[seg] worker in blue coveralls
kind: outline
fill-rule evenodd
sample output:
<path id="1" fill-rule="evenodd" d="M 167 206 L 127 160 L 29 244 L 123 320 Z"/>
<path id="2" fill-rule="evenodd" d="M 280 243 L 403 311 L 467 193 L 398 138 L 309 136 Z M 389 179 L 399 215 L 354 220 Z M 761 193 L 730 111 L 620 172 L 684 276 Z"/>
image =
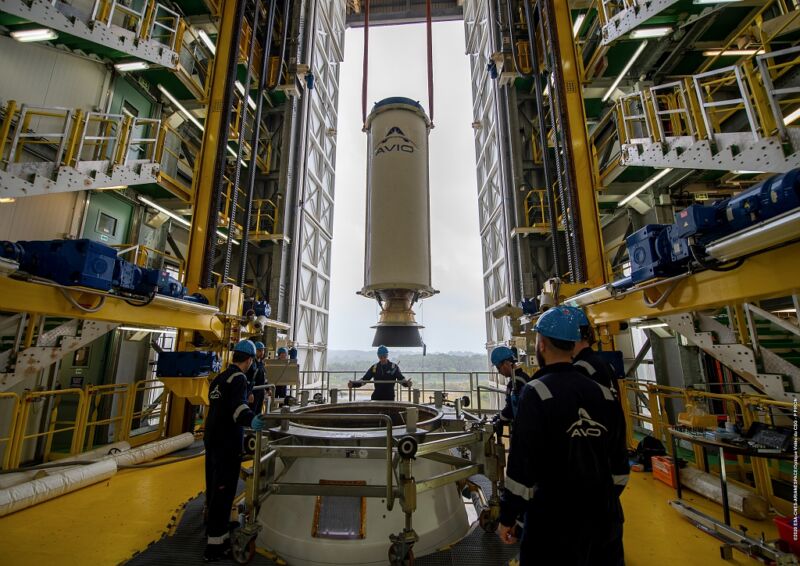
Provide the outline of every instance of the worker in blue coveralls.
<path id="1" fill-rule="evenodd" d="M 597 352 L 592 348 L 596 341 L 595 333 L 587 316 L 580 308 L 572 307 L 566 307 L 571 310 L 579 327 L 580 333 L 580 338 L 576 343 L 573 355 L 573 364 L 581 371 L 598 383 L 610 389 L 618 400 L 619 397 L 617 389 L 615 373 L 609 364 L 599 356 Z"/>
<path id="2" fill-rule="evenodd" d="M 504 407 L 500 413 L 495 417 L 494 421 L 496 425 L 510 424 L 513 420 L 516 414 L 520 395 L 524 386 L 531 380 L 530 376 L 520 368 L 515 367 L 517 360 L 512 349 L 505 346 L 499 346 L 494 349 L 491 354 L 491 362 L 496 368 L 499 373 L 508 379 L 506 391 L 506 402 Z"/>
<path id="3" fill-rule="evenodd" d="M 285 398 L 287 393 L 287 385 L 276 385 L 275 392 L 275 398 Z M 276 353 L 278 360 L 288 360 L 288 350 L 284 347 L 279 347 Z"/>
<path id="4" fill-rule="evenodd" d="M 388 359 L 389 351 L 386 346 L 382 345 L 377 348 L 378 362 L 370 367 L 360 381 L 348 381 L 348 388 L 357 388 L 362 386 L 366 381 L 373 380 L 375 381 L 374 391 L 371 397 L 372 400 L 389 401 L 395 401 L 395 382 L 399 382 L 406 387 L 411 387 L 412 382 L 403 376 L 398 365 Z"/>
<path id="5" fill-rule="evenodd" d="M 204 554 L 204 561 L 211 562 L 231 557 L 230 532 L 230 515 L 240 473 L 243 443 L 243 427 L 249 426 L 255 430 L 262 430 L 265 425 L 264 415 L 253 413 L 247 403 L 248 387 L 246 373 L 254 362 L 257 353 L 255 344 L 247 339 L 236 344 L 232 356 L 232 363 L 211 382 L 209 393 L 209 407 L 205 425 L 204 443 L 206 454 L 205 458 L 207 521 L 207 544 Z"/>
<path id="6" fill-rule="evenodd" d="M 262 386 L 266 384 L 266 376 L 263 361 L 265 353 L 265 345 L 259 341 L 254 342 L 256 350 L 256 356 L 254 361 L 247 373 L 248 387 L 249 387 L 248 404 L 251 410 L 255 413 L 261 413 L 265 396 L 265 389 L 252 390 L 256 386 Z"/>
<path id="7" fill-rule="evenodd" d="M 520 560 L 522 566 L 537 564 L 568 566 L 624 566 L 622 535 L 622 512 L 619 495 L 627 482 L 629 470 L 621 408 L 609 389 L 589 379 L 572 365 L 572 352 L 581 335 L 573 313 L 565 307 L 555 307 L 544 313 L 537 322 L 536 356 L 540 368 L 523 390 L 514 424 L 504 489 L 501 495 L 500 527 L 497 532 L 504 543 L 513 544 L 520 535 L 517 520 L 523 519 Z"/>

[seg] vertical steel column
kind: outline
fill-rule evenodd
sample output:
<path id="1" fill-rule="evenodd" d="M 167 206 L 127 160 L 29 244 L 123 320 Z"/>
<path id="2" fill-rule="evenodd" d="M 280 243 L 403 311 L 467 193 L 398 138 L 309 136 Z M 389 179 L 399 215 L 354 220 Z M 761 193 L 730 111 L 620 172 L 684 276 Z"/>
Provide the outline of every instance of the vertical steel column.
<path id="1" fill-rule="evenodd" d="M 577 199 L 572 210 L 578 229 L 576 233 L 580 256 L 581 277 L 576 277 L 577 281 L 595 286 L 603 284 L 608 278 L 593 175 L 594 165 L 586 128 L 586 119 L 583 99 L 580 62 L 572 35 L 572 25 L 570 11 L 566 1 L 543 0 L 550 15 L 550 27 L 553 53 L 558 55 L 556 67 L 556 85 L 561 92 L 560 101 L 560 112 L 564 119 L 562 123 L 564 139 L 569 141 L 564 146 L 564 155 L 573 191 Z"/>
<path id="2" fill-rule="evenodd" d="M 213 68 L 208 110 L 204 126 L 204 134 L 197 171 L 197 180 L 187 262 L 187 285 L 192 293 L 203 287 L 212 287 L 212 273 L 216 243 L 216 228 L 221 200 L 221 188 L 231 111 L 230 109 L 244 6 L 244 0 L 223 0 Z"/>

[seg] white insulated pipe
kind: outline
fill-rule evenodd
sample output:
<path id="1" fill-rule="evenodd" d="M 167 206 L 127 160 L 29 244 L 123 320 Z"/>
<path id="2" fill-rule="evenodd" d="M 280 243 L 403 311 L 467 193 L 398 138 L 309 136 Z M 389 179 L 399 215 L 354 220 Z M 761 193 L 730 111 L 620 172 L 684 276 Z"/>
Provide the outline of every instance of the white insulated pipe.
<path id="1" fill-rule="evenodd" d="M 53 475 L 20 484 L 0 491 L 0 517 L 26 508 L 112 477 L 117 471 L 117 464 L 115 460 L 109 459 L 100 461 L 89 465 L 73 467 Z"/>
<path id="2" fill-rule="evenodd" d="M 0 474 L 0 489 L 6 488 L 36 479 L 37 476 L 54 474 L 68 468 L 74 467 L 70 462 L 81 461 L 91 461 L 100 459 L 113 453 L 125 452 L 131 448 L 130 444 L 126 441 L 122 441 L 102 446 L 86 452 L 55 461 L 54 464 L 59 464 L 64 463 L 63 467 L 40 469 L 34 469 L 14 473 L 4 474 Z"/>
<path id="3" fill-rule="evenodd" d="M 180 435 L 121 452 L 102 456 L 96 454 L 97 461 L 91 464 L 59 468 L 52 474 L 53 469 L 30 470 L 22 473 L 29 474 L 47 473 L 48 476 L 0 489 L 0 517 L 104 480 L 114 475 L 120 466 L 130 466 L 149 461 L 188 447 L 195 441 L 192 433 L 184 433 Z M 109 446 L 98 449 L 102 455 L 108 452 Z M 81 461 L 79 454 L 72 460 Z"/>

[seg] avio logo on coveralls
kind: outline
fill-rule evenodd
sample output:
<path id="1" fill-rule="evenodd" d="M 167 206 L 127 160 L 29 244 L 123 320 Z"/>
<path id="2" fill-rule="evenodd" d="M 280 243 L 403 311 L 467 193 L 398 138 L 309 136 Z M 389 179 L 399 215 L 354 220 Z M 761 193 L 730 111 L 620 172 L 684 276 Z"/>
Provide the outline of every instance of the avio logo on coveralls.
<path id="1" fill-rule="evenodd" d="M 566 430 L 569 437 L 597 437 L 601 436 L 603 432 L 607 432 L 607 428 L 600 423 L 591 419 L 591 417 L 585 409 L 579 407 L 578 412 L 579 419 Z"/>
<path id="2" fill-rule="evenodd" d="M 399 127 L 395 126 L 390 128 L 386 135 L 377 145 L 374 155 L 377 156 L 381 154 L 391 152 L 414 153 L 417 148 L 416 144 L 406 136 L 406 135 Z"/>

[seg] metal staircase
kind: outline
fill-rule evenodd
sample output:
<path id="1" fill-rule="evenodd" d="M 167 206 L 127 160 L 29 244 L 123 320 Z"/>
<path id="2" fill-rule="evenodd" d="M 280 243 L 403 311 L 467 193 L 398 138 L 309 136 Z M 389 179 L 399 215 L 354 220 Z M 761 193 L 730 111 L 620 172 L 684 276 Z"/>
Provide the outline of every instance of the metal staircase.
<path id="1" fill-rule="evenodd" d="M 32 317 L 20 314 L 0 320 L 0 344 L 11 347 L 0 353 L 0 392 L 5 391 L 36 375 L 69 354 L 101 337 L 118 326 L 118 323 L 95 321 L 52 319 Z"/>
<path id="2" fill-rule="evenodd" d="M 800 369 L 792 364 L 790 360 L 800 358 L 800 340 L 787 347 L 782 335 L 770 343 L 769 339 L 754 342 L 755 347 L 741 343 L 731 328 L 713 316 L 701 313 L 684 313 L 675 315 L 660 317 L 671 329 L 746 380 L 754 387 L 776 400 L 790 401 L 800 395 Z M 752 321 L 750 305 L 745 305 L 746 316 Z M 776 346 L 783 346 L 780 350 L 772 350 Z M 762 325 L 766 336 L 767 326 Z"/>
<path id="3" fill-rule="evenodd" d="M 138 2 L 111 0 L 95 0 L 90 13 L 83 11 L 71 4 L 57 0 L 0 0 L 0 12 L 45 26 L 59 33 L 67 34 L 70 38 L 59 38 L 59 42 L 69 47 L 72 43 L 81 42 L 80 48 L 114 60 L 122 57 L 129 56 L 174 70 L 179 60 L 175 49 L 181 25 L 180 15 L 166 6 L 153 0 Z"/>
<path id="4" fill-rule="evenodd" d="M 95 112 L 85 112 L 79 109 L 34 107 L 10 101 L 5 107 L 3 120 L 0 124 L 0 197 L 8 198 L 137 185 L 157 182 L 159 170 L 157 153 L 161 120 Z"/>

